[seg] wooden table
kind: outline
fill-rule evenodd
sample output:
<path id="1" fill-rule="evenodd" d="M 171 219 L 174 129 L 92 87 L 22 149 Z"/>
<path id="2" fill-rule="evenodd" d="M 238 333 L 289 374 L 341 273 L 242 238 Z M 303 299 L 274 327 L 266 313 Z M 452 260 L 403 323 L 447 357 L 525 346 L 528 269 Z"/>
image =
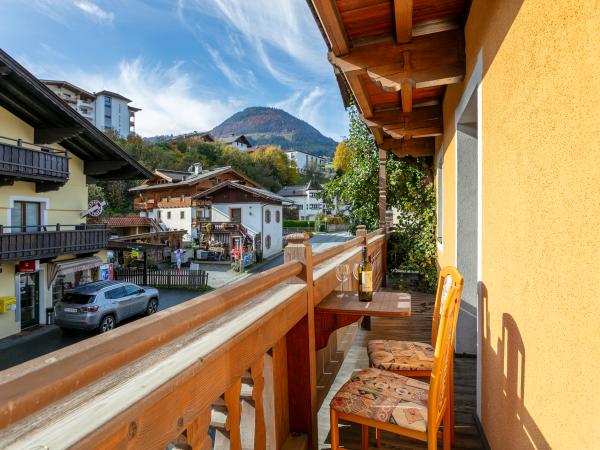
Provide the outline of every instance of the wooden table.
<path id="1" fill-rule="evenodd" d="M 409 317 L 411 313 L 411 295 L 403 292 L 385 291 L 378 291 L 373 293 L 373 300 L 369 302 L 360 302 L 356 292 L 346 292 L 334 291 L 315 306 L 315 329 L 316 349 L 319 350 L 327 346 L 328 340 L 331 333 L 336 330 L 357 321 L 362 317 Z"/>

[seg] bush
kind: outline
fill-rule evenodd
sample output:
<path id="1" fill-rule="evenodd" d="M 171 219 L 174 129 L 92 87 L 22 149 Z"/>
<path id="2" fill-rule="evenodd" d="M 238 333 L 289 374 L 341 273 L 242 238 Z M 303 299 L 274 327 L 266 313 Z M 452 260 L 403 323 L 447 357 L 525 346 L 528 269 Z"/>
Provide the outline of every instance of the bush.
<path id="1" fill-rule="evenodd" d="M 283 228 L 309 228 L 313 231 L 315 228 L 315 221 L 299 220 L 283 220 Z M 326 223 L 321 223 L 318 231 L 326 232 Z"/>

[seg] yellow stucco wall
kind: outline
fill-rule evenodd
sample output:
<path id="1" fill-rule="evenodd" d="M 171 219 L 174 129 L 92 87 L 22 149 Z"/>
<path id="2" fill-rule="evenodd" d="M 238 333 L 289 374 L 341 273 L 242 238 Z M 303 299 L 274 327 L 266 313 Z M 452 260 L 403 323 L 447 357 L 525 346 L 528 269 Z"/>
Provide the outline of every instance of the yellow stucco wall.
<path id="1" fill-rule="evenodd" d="M 474 1 L 465 27 L 468 80 L 481 48 L 483 55 L 482 114 L 482 267 L 484 328 L 483 343 L 482 423 L 492 449 L 584 449 L 599 448 L 600 434 L 596 413 L 600 407 L 600 390 L 597 385 L 600 368 L 600 121 L 600 1 L 547 0 Z M 445 133 L 443 138 L 444 164 L 444 248 L 439 255 L 440 265 L 455 263 L 456 210 L 455 185 L 456 143 L 453 119 L 464 85 L 449 86 L 444 103 Z"/>
<path id="2" fill-rule="evenodd" d="M 86 221 L 80 218 L 80 212 L 87 208 L 88 201 L 86 180 L 83 161 L 74 155 L 70 155 L 69 168 L 69 179 L 65 185 L 58 190 L 40 193 L 35 193 L 35 183 L 27 182 L 17 182 L 10 186 L 0 186 L 0 224 L 5 225 L 9 223 L 11 200 L 25 199 L 35 199 L 39 201 L 47 202 L 47 224 L 52 225 L 58 223 L 72 226 Z M 33 128 L 3 108 L 0 108 L 0 136 L 32 142 L 34 137 L 34 132 Z M 15 296 L 15 263 L 7 263 L 0 266 L 2 270 L 0 274 L 0 296 Z M 15 321 L 15 311 L 0 315 L 0 338 L 13 334 L 20 331 L 20 324 Z M 40 302 L 51 306 L 51 291 L 47 287 L 45 278 L 46 264 L 42 264 L 40 282 Z M 75 255 L 63 255 L 60 259 L 69 259 Z M 45 317 L 41 315 L 42 323 Z"/>

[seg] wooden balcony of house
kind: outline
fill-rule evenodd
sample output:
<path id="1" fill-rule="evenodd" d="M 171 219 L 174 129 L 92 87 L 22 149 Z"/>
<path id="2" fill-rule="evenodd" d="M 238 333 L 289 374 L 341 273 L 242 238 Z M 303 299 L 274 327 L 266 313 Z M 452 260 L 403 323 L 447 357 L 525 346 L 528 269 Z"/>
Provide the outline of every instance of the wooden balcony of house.
<path id="1" fill-rule="evenodd" d="M 66 254 L 75 254 L 94 253 L 106 247 L 110 236 L 110 229 L 105 225 L 92 225 L 86 224 L 72 225 L 56 224 L 42 226 L 12 227 L 0 226 L 0 262 L 51 258 Z"/>
<path id="2" fill-rule="evenodd" d="M 46 147 L 42 147 L 19 140 L 14 141 L 4 137 L 0 137 L 0 181 L 0 185 L 11 185 L 16 181 L 27 181 L 36 183 L 36 192 L 44 192 L 58 189 L 69 180 L 69 158 L 66 152 Z M 5 141 L 13 141 L 8 143 Z"/>
<path id="3" fill-rule="evenodd" d="M 145 211 L 154 209 L 156 205 L 155 200 L 153 199 L 142 200 L 138 197 L 136 197 L 133 201 L 133 207 L 134 211 Z"/>
<path id="4" fill-rule="evenodd" d="M 187 302 L 0 373 L 0 448 L 66 448 L 213 449 L 304 449 L 328 448 L 329 426 L 328 401 L 334 391 L 355 369 L 367 367 L 365 341 L 370 337 L 429 340 L 433 296 L 413 293 L 406 301 L 415 314 L 403 319 L 373 318 L 370 332 L 358 328 L 360 316 L 324 320 L 323 309 L 331 293 L 337 288 L 336 267 L 342 264 L 353 265 L 360 261 L 364 244 L 373 263 L 375 289 L 384 282 L 386 237 L 381 229 L 369 234 L 361 228 L 354 239 L 314 255 L 307 235 L 292 235 L 285 250 L 285 264 L 228 285 Z M 471 416 L 474 393 L 474 360 L 456 360 L 456 448 L 481 448 Z M 382 447 L 401 449 L 426 448 L 421 444 L 382 433 Z M 340 427 L 341 441 L 346 448 L 360 448 L 357 430 L 351 426 Z M 357 285 L 353 279 L 347 289 L 353 290 Z"/>

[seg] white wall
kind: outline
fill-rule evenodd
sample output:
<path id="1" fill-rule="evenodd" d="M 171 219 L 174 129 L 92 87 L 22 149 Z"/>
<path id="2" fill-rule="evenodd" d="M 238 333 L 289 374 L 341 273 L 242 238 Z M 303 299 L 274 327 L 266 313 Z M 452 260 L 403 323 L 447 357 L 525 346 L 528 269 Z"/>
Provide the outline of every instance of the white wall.
<path id="1" fill-rule="evenodd" d="M 129 134 L 129 114 L 128 103 L 122 99 L 117 97 L 110 97 L 112 105 L 111 108 L 111 128 L 116 132 L 123 137 L 127 137 Z M 96 125 L 100 130 L 104 131 L 106 130 L 105 115 L 106 110 L 105 105 L 105 99 L 107 96 L 103 94 L 97 97 L 95 103 L 95 121 Z"/>
<path id="2" fill-rule="evenodd" d="M 300 210 L 299 208 L 299 220 L 314 220 L 318 213 L 323 211 L 324 209 L 323 199 L 310 197 L 310 193 L 321 192 L 319 191 L 307 191 L 305 195 L 295 196 L 291 196 L 285 197 L 294 203 L 298 206 L 302 205 Z"/>
<path id="3" fill-rule="evenodd" d="M 192 237 L 192 227 L 193 209 L 190 207 L 186 207 L 182 208 L 155 208 L 149 215 L 150 217 L 155 218 L 166 225 L 170 230 L 186 230 L 186 234 L 182 237 L 184 241 L 191 241 Z M 184 218 L 181 220 L 181 212 L 184 212 Z M 168 218 L 169 211 L 171 214 L 171 219 Z M 160 210 L 160 219 L 158 219 L 158 213 Z"/>
<path id="4" fill-rule="evenodd" d="M 228 203 L 224 204 L 212 204 L 212 216 L 211 220 L 214 222 L 230 222 L 230 209 L 241 209 L 241 223 L 248 229 L 256 233 L 261 233 L 262 239 L 262 247 L 263 257 L 268 257 L 282 251 L 283 232 L 282 228 L 283 224 L 283 213 L 281 205 L 276 205 L 256 203 Z M 264 220 L 264 210 L 271 210 L 271 221 L 268 225 Z M 267 235 L 271 235 L 271 245 L 270 249 L 266 249 L 265 244 Z M 279 211 L 280 217 L 279 224 L 276 220 L 276 211 Z"/>
<path id="5" fill-rule="evenodd" d="M 290 160 L 294 160 L 296 162 L 296 166 L 299 171 L 304 171 L 309 164 L 310 163 L 316 164 L 318 167 L 322 167 L 324 165 L 324 161 L 322 158 L 312 155 L 297 151 L 291 151 L 287 153 Z"/>

